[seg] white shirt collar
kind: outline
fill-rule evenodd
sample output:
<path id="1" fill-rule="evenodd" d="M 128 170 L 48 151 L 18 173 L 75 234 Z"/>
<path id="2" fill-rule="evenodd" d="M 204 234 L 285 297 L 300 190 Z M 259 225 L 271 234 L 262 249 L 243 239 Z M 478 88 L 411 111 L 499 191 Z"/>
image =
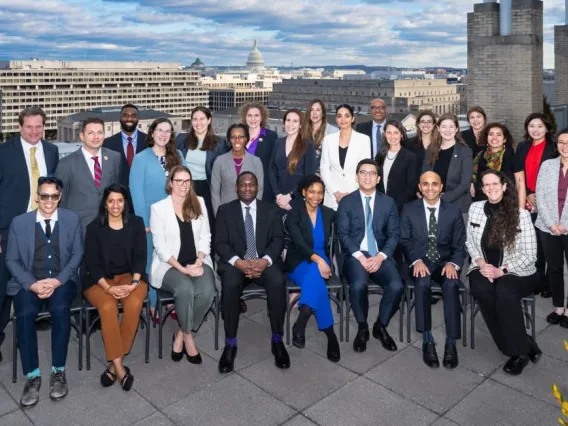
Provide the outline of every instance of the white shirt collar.
<path id="1" fill-rule="evenodd" d="M 36 222 L 44 222 L 46 219 L 40 212 L 39 208 L 37 211 L 36 218 Z M 53 224 L 58 221 L 58 209 L 56 209 L 52 216 L 49 219 L 51 220 L 51 224 Z"/>
<path id="2" fill-rule="evenodd" d="M 429 211 L 428 208 L 435 208 L 437 212 L 439 210 L 441 202 L 441 198 L 439 198 L 436 204 L 432 206 L 433 205 L 429 205 L 423 198 L 423 201 L 424 207 L 426 211 Z"/>
<path id="3" fill-rule="evenodd" d="M 98 152 L 95 154 L 94 155 L 90 153 L 83 147 L 81 149 L 86 159 L 92 160 L 92 157 L 97 156 L 98 156 L 99 162 L 102 162 L 101 154 L 102 148 L 99 148 Z"/>
<path id="4" fill-rule="evenodd" d="M 359 190 L 361 197 L 361 199 L 365 202 L 366 197 L 371 197 L 371 203 L 373 203 L 376 195 L 376 191 L 369 195 L 364 193 L 360 190 Z"/>
<path id="5" fill-rule="evenodd" d="M 242 211 L 244 212 L 247 206 L 251 208 L 251 211 L 256 211 L 257 205 L 256 199 L 255 198 L 248 206 L 244 203 L 242 201 L 240 202 Z"/>
<path id="6" fill-rule="evenodd" d="M 373 124 L 373 128 L 376 129 L 377 127 L 381 127 L 381 129 L 384 125 L 386 121 L 385 119 L 382 123 L 379 123 L 381 124 L 374 122 L 376 121 L 372 120 Z"/>
<path id="7" fill-rule="evenodd" d="M 24 140 L 21 136 L 20 139 L 23 148 L 27 151 L 29 151 L 32 147 L 36 147 L 37 148 L 36 152 L 39 152 L 43 150 L 43 145 L 41 141 L 41 140 L 35 145 L 33 145 Z"/>

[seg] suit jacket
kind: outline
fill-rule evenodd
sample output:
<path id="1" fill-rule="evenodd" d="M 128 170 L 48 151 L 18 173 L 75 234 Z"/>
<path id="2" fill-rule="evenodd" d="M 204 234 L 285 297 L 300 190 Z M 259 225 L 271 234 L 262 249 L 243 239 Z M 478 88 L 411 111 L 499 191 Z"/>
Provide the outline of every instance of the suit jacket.
<path id="1" fill-rule="evenodd" d="M 366 122 L 360 123 L 356 125 L 356 131 L 368 136 L 370 140 L 370 152 L 372 152 L 373 130 L 372 132 L 373 126 L 373 120 L 371 120 Z M 378 141 L 377 145 L 377 151 L 380 149 L 381 141 Z"/>
<path id="2" fill-rule="evenodd" d="M 14 218 L 10 227 L 8 245 L 5 259 L 6 265 L 12 276 L 8 283 L 7 294 L 14 297 L 21 289 L 28 291 L 31 285 L 38 281 L 33 274 L 33 266 L 35 251 L 35 238 L 37 211 L 32 211 L 18 216 Z M 79 216 L 73 211 L 58 208 L 58 235 L 59 239 L 61 271 L 56 278 L 63 284 L 71 280 L 78 284 L 77 272 L 83 256 L 83 235 Z"/>
<path id="3" fill-rule="evenodd" d="M 243 214 L 240 200 L 237 199 L 221 206 L 217 212 L 215 234 L 215 252 L 219 255 L 218 268 L 220 272 L 230 267 L 229 260 L 236 256 L 243 260 L 247 249 Z M 280 209 L 274 204 L 257 199 L 257 213 L 255 235 L 257 252 L 260 259 L 268 254 L 274 264 L 278 263 L 284 244 L 284 232 Z"/>
<path id="4" fill-rule="evenodd" d="M 218 210 L 221 205 L 237 199 L 237 194 L 235 190 L 237 175 L 231 150 L 228 152 L 218 157 L 213 166 L 211 185 L 211 197 L 214 215 L 216 215 Z M 263 199 L 266 191 L 263 167 L 261 160 L 257 157 L 245 152 L 241 168 L 241 172 L 248 171 L 254 173 L 257 177 L 259 185 L 257 196 L 258 199 Z"/>
<path id="5" fill-rule="evenodd" d="M 215 136 L 217 142 L 217 146 L 212 150 L 206 151 L 206 162 L 205 166 L 207 179 L 208 182 L 211 186 L 212 171 L 214 162 L 219 156 L 228 152 L 230 148 L 225 139 Z M 187 137 L 187 133 L 179 133 L 176 137 L 176 142 L 178 150 L 181 152 L 183 158 L 185 159 L 188 149 L 185 145 L 185 138 Z"/>
<path id="6" fill-rule="evenodd" d="M 31 190 L 29 181 L 30 179 L 23 149 L 19 136 L 9 140 L 2 144 L 0 142 L 0 230 L 7 230 L 13 218 L 27 211 Z M 42 140 L 41 143 L 43 148 L 48 175 L 53 175 L 57 167 L 59 159 L 59 152 L 57 146 Z"/>
<path id="7" fill-rule="evenodd" d="M 322 154 L 320 166 L 320 173 L 326 187 L 324 205 L 337 211 L 337 204 L 334 193 L 338 191 L 341 192 L 352 192 L 359 188 L 356 178 L 356 169 L 358 162 L 364 159 L 370 158 L 371 154 L 370 142 L 368 136 L 357 132 L 353 130 L 347 152 L 344 167 L 342 168 L 339 161 L 339 142 L 340 132 L 333 133 L 325 136 L 322 145 Z"/>
<path id="8" fill-rule="evenodd" d="M 110 229 L 108 225 L 101 225 L 99 219 L 97 218 L 87 226 L 85 238 L 85 254 L 84 261 L 86 272 L 83 284 L 83 290 L 84 290 L 98 283 L 101 278 L 112 278 L 113 276 L 109 271 L 110 257 L 113 252 L 113 247 L 111 246 L 107 237 L 111 232 L 117 232 Z M 148 279 L 145 272 L 147 259 L 146 234 L 143 219 L 138 216 L 130 215 L 128 222 L 123 225 L 124 239 L 123 244 L 125 244 L 128 255 L 128 265 L 131 274 L 140 273 L 143 280 L 147 282 Z"/>
<path id="9" fill-rule="evenodd" d="M 303 177 L 315 173 L 317 168 L 316 154 L 314 146 L 311 142 L 307 143 L 305 152 L 300 158 L 296 166 L 296 170 L 292 176 L 288 170 L 288 158 L 286 155 L 286 137 L 276 140 L 273 151 L 273 155 L 268 172 L 272 191 L 275 195 L 282 194 L 287 194 L 291 192 L 296 192 L 296 187 Z"/>
<path id="10" fill-rule="evenodd" d="M 485 147 L 483 146 L 478 144 L 474 133 L 472 129 L 470 128 L 465 130 L 460 134 L 468 146 L 472 151 L 472 154 L 474 158 L 480 151 L 482 151 Z"/>
<path id="11" fill-rule="evenodd" d="M 112 184 L 119 182 L 120 176 L 120 165 L 121 159 L 120 154 L 107 148 L 101 147 L 100 160 L 102 168 L 102 175 L 100 188 L 96 187 L 93 176 L 86 161 L 81 148 L 61 159 L 56 170 L 56 175 L 63 183 L 63 192 L 60 207 L 72 210 L 78 213 L 81 219 L 83 235 L 85 233 L 87 225 L 92 222 L 98 213 L 103 194 L 105 188 Z"/>
<path id="12" fill-rule="evenodd" d="M 178 258 L 181 247 L 180 229 L 177 220 L 171 196 L 168 197 L 152 205 L 151 210 L 150 225 L 154 247 L 150 276 L 151 285 L 156 288 L 160 288 L 164 277 L 167 271 L 173 267 L 167 262 L 171 257 Z M 203 263 L 209 266 L 213 269 L 213 263 L 210 255 L 211 251 L 211 235 L 207 211 L 203 198 L 198 196 L 198 199 L 201 206 L 202 215 L 196 219 L 191 221 L 194 240 L 196 247 L 196 253 L 203 252 L 206 256 Z"/>
<path id="13" fill-rule="evenodd" d="M 441 199 L 438 215 L 438 228 L 436 238 L 436 244 L 441 264 L 450 262 L 462 268 L 466 255 L 465 246 L 466 232 L 461 211 L 454 205 Z M 406 205 L 401 216 L 401 227 L 400 244 L 409 266 L 418 260 L 426 261 L 426 256 L 428 248 L 428 218 L 425 211 L 424 200 L 420 199 L 411 202 Z"/>
<path id="14" fill-rule="evenodd" d="M 129 186 L 130 167 L 128 164 L 122 141 L 122 132 L 120 132 L 104 140 L 103 146 L 111 150 L 121 154 L 121 165 L 119 182 L 127 187 Z M 147 135 L 139 130 L 138 129 L 136 149 L 134 155 L 142 151 L 146 148 L 146 139 Z"/>
<path id="15" fill-rule="evenodd" d="M 532 141 L 520 141 L 516 148 L 514 163 L 514 173 L 521 172 L 525 172 L 525 164 L 526 158 L 532 145 Z M 555 147 L 555 143 L 550 143 L 545 141 L 546 145 L 543 152 L 541 159 L 540 166 L 542 166 L 543 162 L 550 159 L 554 158 Z M 526 186 L 526 194 L 529 195 L 534 192 Z M 525 185 L 526 183 L 526 173 L 525 175 Z"/>
<path id="16" fill-rule="evenodd" d="M 536 189 L 536 197 L 538 214 L 536 219 L 535 226 L 542 231 L 551 234 L 550 227 L 557 224 L 561 224 L 568 229 L 568 203 L 565 203 L 560 216 L 558 209 L 559 204 L 558 193 L 559 174 L 562 167 L 561 158 L 557 157 L 543 162 L 540 168 L 538 175 Z"/>
<path id="17" fill-rule="evenodd" d="M 263 180 L 264 180 L 263 186 L 264 190 L 263 195 L 264 200 L 271 202 L 275 199 L 275 195 L 272 190 L 270 184 L 268 172 L 276 140 L 278 137 L 277 133 L 266 128 L 266 135 L 259 141 L 254 155 L 260 159 L 264 170 L 265 171 Z"/>
<path id="18" fill-rule="evenodd" d="M 336 230 L 341 246 L 344 260 L 358 251 L 364 238 L 366 229 L 364 209 L 360 191 L 357 190 L 342 198 L 337 209 Z M 393 199 L 377 191 L 375 197 L 373 219 L 373 229 L 375 238 L 379 252 L 383 252 L 388 257 L 392 257 L 397 246 L 400 234 L 399 219 L 396 205 Z"/>
<path id="19" fill-rule="evenodd" d="M 393 163 L 388 176 L 387 189 L 386 194 L 394 199 L 399 213 L 402 211 L 403 206 L 414 198 L 417 191 L 418 178 L 417 173 L 416 158 L 412 152 L 402 147 Z M 378 189 L 381 193 L 385 193 L 384 176 L 383 167 L 379 167 L 379 175 L 381 178 L 378 185 Z"/>

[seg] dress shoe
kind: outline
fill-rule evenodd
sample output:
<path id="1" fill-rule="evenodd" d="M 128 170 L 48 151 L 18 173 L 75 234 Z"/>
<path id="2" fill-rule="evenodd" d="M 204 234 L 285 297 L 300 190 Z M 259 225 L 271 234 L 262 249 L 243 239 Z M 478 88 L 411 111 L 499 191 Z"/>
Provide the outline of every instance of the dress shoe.
<path id="1" fill-rule="evenodd" d="M 301 349 L 305 347 L 305 334 L 303 333 L 298 333 L 296 329 L 296 324 L 294 324 L 292 328 L 292 342 L 293 346 L 294 346 Z"/>
<path id="2" fill-rule="evenodd" d="M 443 361 L 443 365 L 445 368 L 452 369 L 456 368 L 458 365 L 458 358 L 457 349 L 455 344 L 447 343 L 445 346 Z"/>
<path id="3" fill-rule="evenodd" d="M 41 387 L 41 377 L 39 376 L 27 379 L 24 389 L 20 402 L 22 407 L 29 407 L 33 406 L 38 403 L 39 399 L 39 391 Z"/>
<path id="4" fill-rule="evenodd" d="M 202 358 L 199 352 L 195 355 L 189 355 L 186 350 L 186 352 L 185 353 L 188 361 L 193 364 L 201 364 L 202 362 Z"/>
<path id="5" fill-rule="evenodd" d="M 542 352 L 534 339 L 530 335 L 526 335 L 529 342 L 530 347 L 530 351 L 528 355 L 531 362 L 536 363 L 541 358 L 542 354 Z"/>
<path id="6" fill-rule="evenodd" d="M 556 311 L 551 312 L 546 318 L 546 321 L 551 324 L 555 325 L 559 324 L 563 316 L 564 315 L 556 313 Z"/>
<path id="7" fill-rule="evenodd" d="M 174 332 L 172 339 L 172 343 L 171 358 L 174 362 L 178 362 L 182 359 L 185 352 L 185 345 L 183 342 L 182 347 L 182 351 L 180 352 L 175 352 L 173 348 L 176 336 L 176 332 Z"/>
<path id="8" fill-rule="evenodd" d="M 568 316 L 564 315 L 563 315 L 559 323 L 560 327 L 567 328 L 568 328 Z"/>
<path id="9" fill-rule="evenodd" d="M 397 349 L 396 344 L 392 338 L 388 333 L 386 329 L 381 323 L 377 321 L 373 327 L 373 337 L 380 340 L 383 347 L 389 351 L 396 351 Z"/>
<path id="10" fill-rule="evenodd" d="M 234 361 L 236 357 L 237 351 L 237 346 L 227 345 L 224 349 L 219 361 L 218 369 L 220 373 L 225 374 L 233 371 L 234 367 Z"/>
<path id="11" fill-rule="evenodd" d="M 239 309 L 240 313 L 244 313 L 247 312 L 248 308 L 246 302 L 244 300 L 240 300 L 239 305 Z"/>
<path id="12" fill-rule="evenodd" d="M 283 342 L 271 342 L 271 351 L 275 358 L 275 364 L 278 368 L 283 369 L 288 369 L 290 366 L 290 360 L 289 355 L 285 347 Z"/>
<path id="13" fill-rule="evenodd" d="M 548 290 L 543 290 L 545 291 L 541 291 L 540 296 L 543 298 L 551 298 L 552 296 L 551 292 Z"/>
<path id="14" fill-rule="evenodd" d="M 434 368 L 439 368 L 439 361 L 435 347 L 435 342 L 430 342 L 428 343 L 423 343 L 422 347 L 423 355 L 423 360 L 425 364 L 429 367 Z"/>
<path id="15" fill-rule="evenodd" d="M 327 351 L 327 357 L 330 361 L 335 362 L 339 362 L 340 358 L 340 348 L 339 343 L 336 336 L 332 336 L 334 337 L 328 338 Z"/>
<path id="16" fill-rule="evenodd" d="M 362 352 L 366 351 L 367 345 L 367 341 L 369 341 L 369 330 L 367 329 L 359 329 L 355 338 L 353 342 L 353 348 L 355 352 Z"/>
<path id="17" fill-rule="evenodd" d="M 527 365 L 529 361 L 529 357 L 525 355 L 519 356 L 514 356 L 509 359 L 505 364 L 503 368 L 504 372 L 511 375 L 517 375 L 521 374 L 523 370 Z"/>
<path id="18" fill-rule="evenodd" d="M 62 399 L 66 397 L 68 393 L 68 388 L 66 380 L 65 371 L 56 371 L 51 373 L 50 378 L 50 390 L 49 395 L 51 400 L 58 400 Z"/>

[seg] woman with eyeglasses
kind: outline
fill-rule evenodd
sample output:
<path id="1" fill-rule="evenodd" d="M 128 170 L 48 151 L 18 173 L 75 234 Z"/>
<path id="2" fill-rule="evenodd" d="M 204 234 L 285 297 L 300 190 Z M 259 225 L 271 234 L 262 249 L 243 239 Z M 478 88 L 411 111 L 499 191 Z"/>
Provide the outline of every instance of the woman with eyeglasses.
<path id="1" fill-rule="evenodd" d="M 167 197 L 151 206 L 150 224 L 155 248 L 152 260 L 150 277 L 152 286 L 173 294 L 179 329 L 173 334 L 171 357 L 173 361 L 179 362 L 185 354 L 190 363 L 201 364 L 202 358 L 196 347 L 192 333 L 197 331 L 210 308 L 216 292 L 214 272 L 211 257 L 211 236 L 207 212 L 203 198 L 196 195 L 193 189 L 191 174 L 186 166 L 178 165 L 171 169 L 166 186 Z"/>
<path id="2" fill-rule="evenodd" d="M 424 162 L 425 154 L 432 141 L 439 137 L 436 125 L 436 116 L 432 111 L 428 110 L 420 111 L 416 119 L 417 127 L 416 132 L 416 136 L 407 140 L 404 146 L 415 155 L 417 162 L 417 175 L 421 174 L 423 162 Z"/>

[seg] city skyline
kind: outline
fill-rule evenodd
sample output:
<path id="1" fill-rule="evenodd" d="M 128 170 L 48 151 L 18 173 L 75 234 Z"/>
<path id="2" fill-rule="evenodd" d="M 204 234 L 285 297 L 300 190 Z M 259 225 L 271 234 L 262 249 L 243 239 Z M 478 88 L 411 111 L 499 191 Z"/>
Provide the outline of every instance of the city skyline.
<path id="1" fill-rule="evenodd" d="M 45 0 L 40 2 L 28 0 L 0 0 L 0 59 L 24 60 L 33 57 L 64 60 L 132 60 L 173 61 L 188 65 L 198 56 L 207 66 L 243 66 L 255 39 L 267 66 L 319 66 L 332 64 L 407 67 L 440 66 L 465 68 L 467 51 L 466 21 L 468 12 L 473 11 L 474 0 L 440 0 L 435 5 L 425 0 L 346 0 L 276 1 L 271 3 L 260 0 L 94 0 Z M 553 26 L 564 23 L 564 0 L 546 0 L 544 4 L 544 68 L 554 68 Z"/>

